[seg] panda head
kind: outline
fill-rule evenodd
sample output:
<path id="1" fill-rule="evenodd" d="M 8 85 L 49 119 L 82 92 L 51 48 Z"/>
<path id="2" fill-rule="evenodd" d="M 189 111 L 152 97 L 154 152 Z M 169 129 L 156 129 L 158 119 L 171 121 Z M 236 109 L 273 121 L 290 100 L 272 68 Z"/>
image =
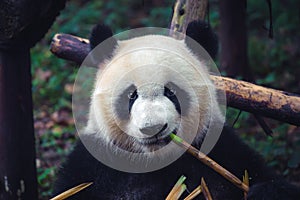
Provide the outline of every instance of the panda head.
<path id="1" fill-rule="evenodd" d="M 211 123 L 222 118 L 217 101 L 214 87 L 210 79 L 205 60 L 200 60 L 188 45 L 192 42 L 188 40 L 177 40 L 163 35 L 145 35 L 126 40 L 118 41 L 113 38 L 108 42 L 111 52 L 106 58 L 99 56 L 100 62 L 92 96 L 88 124 L 86 131 L 87 134 L 93 133 L 94 137 L 108 144 L 130 152 L 154 152 L 162 148 L 170 143 L 170 134 L 175 133 L 189 142 L 202 142 Z M 98 27 L 94 31 L 92 35 L 102 35 L 94 32 L 102 29 Z M 96 39 L 91 39 L 92 47 L 97 46 L 92 42 Z M 97 53 L 93 57 L 97 59 Z M 103 50 L 102 46 L 98 52 Z"/>

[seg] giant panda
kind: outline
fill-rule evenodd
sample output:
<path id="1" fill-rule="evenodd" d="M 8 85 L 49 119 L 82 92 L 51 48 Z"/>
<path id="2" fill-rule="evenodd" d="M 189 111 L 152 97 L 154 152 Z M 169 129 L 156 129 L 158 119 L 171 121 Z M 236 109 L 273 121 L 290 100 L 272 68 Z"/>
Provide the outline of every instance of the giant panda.
<path id="1" fill-rule="evenodd" d="M 91 186 L 70 197 L 69 199 L 128 199 L 132 200 L 145 199 L 165 199 L 178 178 L 184 174 L 187 178 L 185 182 L 188 188 L 186 194 L 199 185 L 201 177 L 205 179 L 213 199 L 231 200 L 244 198 L 243 191 L 202 163 L 187 153 L 182 153 L 178 159 L 171 160 L 166 166 L 152 170 L 136 171 L 128 169 L 120 170 L 101 162 L 86 146 L 86 142 L 99 152 L 110 156 L 114 156 L 123 151 L 138 155 L 133 162 L 149 163 L 158 153 L 161 160 L 171 156 L 177 147 L 172 146 L 169 138 L 170 133 L 174 133 L 188 140 L 194 146 L 200 150 L 209 130 L 215 124 L 222 124 L 221 132 L 216 143 L 208 154 L 215 161 L 237 176 L 242 177 L 244 170 L 248 171 L 250 178 L 250 188 L 247 199 L 299 199 L 300 195 L 299 190 L 286 182 L 265 165 L 260 155 L 255 152 L 242 142 L 231 128 L 223 124 L 222 115 L 214 86 L 209 77 L 209 73 L 206 67 L 206 63 L 201 61 L 201 57 L 194 53 L 189 40 L 177 40 L 166 36 L 156 35 L 146 35 L 123 41 L 110 40 L 110 45 L 107 49 L 107 57 L 94 58 L 98 63 L 99 70 L 95 80 L 93 93 L 90 100 L 90 109 L 87 125 L 84 130 L 84 134 L 60 169 L 54 189 L 54 194 L 58 194 L 81 183 L 94 182 Z M 217 51 L 217 42 L 216 37 L 209 26 L 205 22 L 197 21 L 190 24 L 187 29 L 187 34 L 202 45 L 213 58 Z M 113 35 L 109 28 L 99 24 L 93 29 L 90 40 L 92 50 L 100 43 Z M 172 54 L 163 51 L 155 51 L 152 49 L 172 49 L 176 54 Z M 133 160 L 130 155 L 117 159 Z M 172 147 L 159 151 L 167 145 Z M 183 82 L 180 78 L 181 73 L 185 78 Z M 196 132 L 192 137 L 188 136 L 192 132 Z M 205 199 L 200 194 L 197 199 Z M 185 62 L 175 56 L 182 57 Z M 139 65 L 145 67 L 139 70 Z"/>

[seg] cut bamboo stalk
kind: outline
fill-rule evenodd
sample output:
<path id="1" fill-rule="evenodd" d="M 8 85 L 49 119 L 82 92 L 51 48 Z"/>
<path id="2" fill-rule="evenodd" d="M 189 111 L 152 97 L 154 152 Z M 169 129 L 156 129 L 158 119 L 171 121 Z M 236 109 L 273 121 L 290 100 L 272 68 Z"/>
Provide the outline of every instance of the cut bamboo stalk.
<path id="1" fill-rule="evenodd" d="M 88 182 L 90 183 L 83 183 L 65 191 L 62 193 L 50 199 L 51 200 L 63 200 L 71 196 L 88 187 L 92 184 L 94 183 L 92 182 Z"/>
<path id="2" fill-rule="evenodd" d="M 238 178 L 230 172 L 217 163 L 206 155 L 197 149 L 186 142 L 181 138 L 172 133 L 170 136 L 174 142 L 185 149 L 191 154 L 203 163 L 211 168 L 228 180 L 238 187 L 243 190 L 243 191 L 248 193 L 249 189 L 249 187 Z"/>

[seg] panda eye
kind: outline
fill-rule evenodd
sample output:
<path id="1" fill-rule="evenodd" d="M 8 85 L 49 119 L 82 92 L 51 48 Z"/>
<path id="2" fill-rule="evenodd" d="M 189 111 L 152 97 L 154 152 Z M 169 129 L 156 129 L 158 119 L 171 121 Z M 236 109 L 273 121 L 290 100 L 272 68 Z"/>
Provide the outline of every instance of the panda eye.
<path id="1" fill-rule="evenodd" d="M 176 95 L 176 90 L 172 88 L 169 88 L 165 87 L 164 91 L 164 95 L 168 97 L 171 97 Z"/>
<path id="2" fill-rule="evenodd" d="M 136 100 L 138 96 L 137 91 L 136 89 L 135 91 L 131 91 L 128 95 L 128 98 L 131 100 Z"/>
<path id="3" fill-rule="evenodd" d="M 166 96 L 174 105 L 179 114 L 181 114 L 181 111 L 180 104 L 177 98 L 176 94 L 176 90 L 172 87 L 168 86 L 169 87 L 165 87 L 164 90 L 164 96 Z M 179 91 L 180 93 L 180 90 Z"/>
<path id="4" fill-rule="evenodd" d="M 138 97 L 137 90 L 136 90 L 132 92 L 131 91 L 128 95 L 129 101 L 128 108 L 130 114 L 131 110 L 131 109 L 135 101 Z"/>

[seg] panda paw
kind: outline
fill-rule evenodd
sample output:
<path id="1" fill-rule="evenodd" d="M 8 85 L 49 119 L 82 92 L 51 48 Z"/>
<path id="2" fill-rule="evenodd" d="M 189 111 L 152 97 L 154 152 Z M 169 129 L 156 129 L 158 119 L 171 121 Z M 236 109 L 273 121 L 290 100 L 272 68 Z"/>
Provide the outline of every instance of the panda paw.
<path id="1" fill-rule="evenodd" d="M 276 180 L 272 180 L 270 181 L 257 184 L 256 184 L 251 187 L 247 197 L 248 200 L 283 200 L 281 199 L 290 200 L 299 200 L 300 198 L 300 189 L 283 181 L 279 180 L 275 181 Z"/>

